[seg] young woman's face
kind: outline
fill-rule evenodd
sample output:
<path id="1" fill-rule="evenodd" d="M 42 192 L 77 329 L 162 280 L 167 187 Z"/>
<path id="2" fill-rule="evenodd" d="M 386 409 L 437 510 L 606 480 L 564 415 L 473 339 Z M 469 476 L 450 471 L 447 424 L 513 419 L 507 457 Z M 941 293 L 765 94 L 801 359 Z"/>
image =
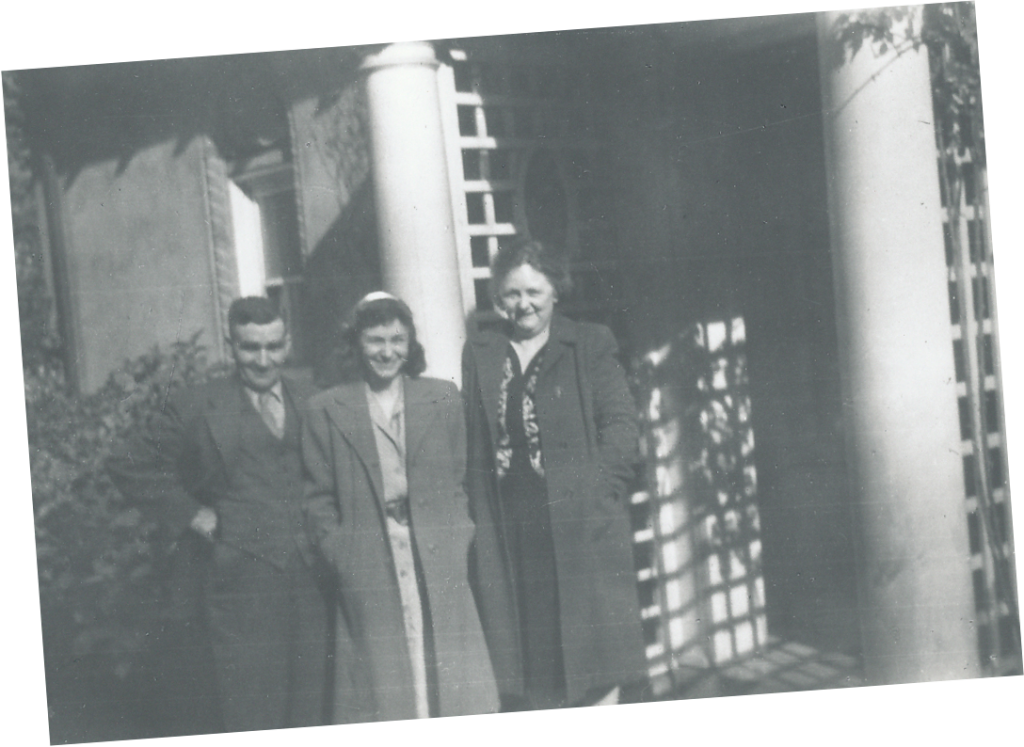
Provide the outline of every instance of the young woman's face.
<path id="1" fill-rule="evenodd" d="M 388 384 L 399 375 L 409 355 L 410 337 L 409 331 L 403 323 L 397 319 L 389 323 L 367 328 L 362 331 L 359 338 L 360 350 L 367 374 L 374 379 L 373 383 Z"/>
<path id="2" fill-rule="evenodd" d="M 554 288 L 546 275 L 526 263 L 509 271 L 499 285 L 498 292 L 498 309 L 514 326 L 515 336 L 519 339 L 529 339 L 547 330 L 551 321 L 557 296 Z"/>

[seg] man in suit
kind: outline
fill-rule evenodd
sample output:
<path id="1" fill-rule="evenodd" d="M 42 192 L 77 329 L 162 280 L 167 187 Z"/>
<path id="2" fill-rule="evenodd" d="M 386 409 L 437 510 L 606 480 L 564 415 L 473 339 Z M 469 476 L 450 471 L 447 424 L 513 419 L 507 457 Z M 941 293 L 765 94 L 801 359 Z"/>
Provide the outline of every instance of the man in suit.
<path id="1" fill-rule="evenodd" d="M 298 417 L 313 389 L 280 373 L 290 351 L 289 332 L 275 304 L 263 297 L 237 298 L 229 309 L 229 343 L 236 368 L 234 375 L 176 393 L 152 419 L 146 433 L 108 463 L 113 482 L 128 496 L 155 509 L 163 526 L 178 540 L 177 578 L 172 582 L 172 596 L 197 597 L 209 633 L 213 675 L 224 729 L 237 731 L 326 724 L 329 609 L 326 573 L 317 564 L 304 528 Z M 191 692 L 167 695 L 182 698 L 180 711 L 187 711 Z M 189 578 L 194 579 L 200 578 L 189 595 Z"/>

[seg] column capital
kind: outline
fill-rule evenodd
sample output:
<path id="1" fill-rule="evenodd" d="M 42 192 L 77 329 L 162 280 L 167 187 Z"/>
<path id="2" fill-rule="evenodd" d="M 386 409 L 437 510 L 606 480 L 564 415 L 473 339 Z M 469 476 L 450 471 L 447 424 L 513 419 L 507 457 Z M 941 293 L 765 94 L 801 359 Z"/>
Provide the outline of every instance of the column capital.
<path id="1" fill-rule="evenodd" d="M 433 45 L 428 42 L 399 42 L 388 45 L 378 52 L 367 56 L 363 61 L 360 67 L 361 70 L 368 73 L 383 68 L 416 65 L 420 65 L 435 68 L 439 67 L 440 63 L 436 57 Z"/>

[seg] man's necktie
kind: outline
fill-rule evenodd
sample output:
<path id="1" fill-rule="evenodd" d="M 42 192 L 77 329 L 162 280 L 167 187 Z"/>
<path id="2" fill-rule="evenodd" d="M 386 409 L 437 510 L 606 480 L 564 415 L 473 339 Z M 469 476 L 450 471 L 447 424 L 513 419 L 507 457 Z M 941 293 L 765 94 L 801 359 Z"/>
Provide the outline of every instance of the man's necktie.
<path id="1" fill-rule="evenodd" d="M 258 397 L 259 411 L 262 418 L 275 437 L 279 439 L 283 438 L 284 434 L 285 409 L 284 404 L 274 391 L 270 390 L 259 394 Z"/>

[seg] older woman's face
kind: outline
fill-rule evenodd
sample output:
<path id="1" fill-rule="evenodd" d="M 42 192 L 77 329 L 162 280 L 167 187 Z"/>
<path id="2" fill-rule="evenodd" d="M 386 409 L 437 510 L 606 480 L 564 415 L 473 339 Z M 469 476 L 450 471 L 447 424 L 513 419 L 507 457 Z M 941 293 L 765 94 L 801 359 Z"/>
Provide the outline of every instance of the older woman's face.
<path id="1" fill-rule="evenodd" d="M 545 274 L 537 270 L 530 265 L 524 264 L 509 271 L 498 286 L 498 309 L 514 326 L 515 336 L 519 339 L 529 339 L 547 330 L 551 321 L 557 296 L 554 288 Z"/>
<path id="2" fill-rule="evenodd" d="M 409 355 L 410 337 L 409 331 L 403 323 L 397 319 L 389 323 L 367 328 L 362 331 L 359 338 L 360 348 L 367 373 L 377 383 L 388 384 L 399 375 Z"/>

